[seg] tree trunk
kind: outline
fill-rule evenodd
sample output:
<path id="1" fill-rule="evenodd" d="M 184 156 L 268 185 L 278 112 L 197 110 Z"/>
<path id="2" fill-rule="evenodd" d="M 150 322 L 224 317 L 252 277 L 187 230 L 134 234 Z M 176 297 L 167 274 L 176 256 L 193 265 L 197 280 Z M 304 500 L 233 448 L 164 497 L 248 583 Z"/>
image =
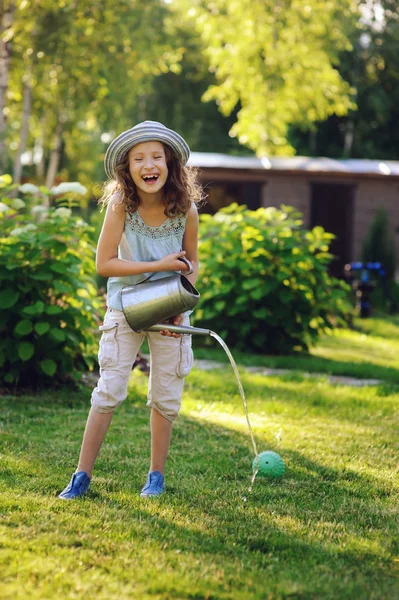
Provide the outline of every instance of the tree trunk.
<path id="1" fill-rule="evenodd" d="M 354 140 L 355 126 L 354 119 L 354 115 L 353 113 L 349 115 L 349 118 L 345 128 L 344 137 L 344 143 L 343 154 L 345 158 L 350 158 L 352 153 L 352 149 Z"/>
<path id="2" fill-rule="evenodd" d="M 57 173 L 60 159 L 62 144 L 63 120 L 59 118 L 55 134 L 54 145 L 53 150 L 51 151 L 49 163 L 46 176 L 45 185 L 47 188 L 51 188 L 54 185 L 55 177 Z"/>
<path id="3" fill-rule="evenodd" d="M 317 129 L 313 128 L 309 130 L 309 138 L 310 152 L 311 156 L 316 156 L 317 154 Z"/>
<path id="4" fill-rule="evenodd" d="M 24 83 L 23 100 L 23 110 L 22 121 L 19 144 L 14 161 L 14 173 L 13 177 L 14 183 L 20 184 L 21 180 L 22 166 L 21 157 L 26 148 L 26 144 L 29 131 L 29 123 L 32 105 L 32 91 L 30 74 L 28 74 Z"/>
<path id="5" fill-rule="evenodd" d="M 11 3 L 7 8 L 3 8 L 3 3 L 1 3 L 0 12 L 0 173 L 4 171 L 8 165 L 7 158 L 5 141 L 6 137 L 6 116 L 4 110 L 6 106 L 6 95 L 8 86 L 9 70 L 9 66 L 11 51 L 11 44 L 7 37 L 7 33 L 11 28 L 13 21 L 15 10 L 15 4 Z"/>
<path id="6" fill-rule="evenodd" d="M 45 176 L 45 154 L 44 150 L 45 146 L 46 116 L 44 113 L 40 119 L 39 132 L 35 140 L 34 149 L 36 176 L 37 180 L 40 184 L 44 184 Z"/>

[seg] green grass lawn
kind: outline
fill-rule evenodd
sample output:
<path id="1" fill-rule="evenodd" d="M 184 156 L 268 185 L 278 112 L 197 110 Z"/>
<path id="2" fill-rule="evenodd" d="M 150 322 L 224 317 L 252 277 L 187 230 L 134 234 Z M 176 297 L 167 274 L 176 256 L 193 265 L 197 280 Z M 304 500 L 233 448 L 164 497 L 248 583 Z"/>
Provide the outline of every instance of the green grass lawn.
<path id="1" fill-rule="evenodd" d="M 267 343 L 265 347 L 265 355 L 259 355 L 255 356 L 241 352 L 234 353 L 237 362 L 243 365 L 255 365 L 277 368 L 281 368 L 338 375 L 344 375 L 362 378 L 371 378 L 384 380 L 399 384 L 399 317 L 388 318 L 356 319 L 354 329 L 335 330 L 331 335 L 323 335 L 316 346 L 310 349 L 310 354 L 297 354 L 290 356 L 275 356 L 267 354 Z M 228 362 L 227 357 L 216 341 L 211 338 L 198 338 L 197 344 L 205 341 L 208 345 L 196 348 L 196 358 L 212 359 L 223 362 Z"/>
<path id="2" fill-rule="evenodd" d="M 300 369 L 337 373 L 354 374 L 353 367 L 358 363 L 361 376 L 384 378 L 383 385 L 360 388 L 331 385 L 324 379 L 302 377 L 301 371 L 282 377 L 266 377 L 241 370 L 258 450 L 275 449 L 286 461 L 286 475 L 279 481 L 256 479 L 252 493 L 248 492 L 253 454 L 242 405 L 230 366 L 210 372 L 194 370 L 187 380 L 182 414 L 175 426 L 167 472 L 167 494 L 158 499 L 141 499 L 138 495 L 146 476 L 149 458 L 149 424 L 145 402 L 146 376 L 133 373 L 128 399 L 118 411 L 101 452 L 87 499 L 64 503 L 56 498 L 75 467 L 88 408 L 90 390 L 0 398 L 2 419 L 1 480 L 2 523 L 1 528 L 2 599 L 55 598 L 174 600 L 186 599 L 275 600 L 281 599 L 394 600 L 399 598 L 399 518 L 398 437 L 399 363 L 399 327 L 394 320 L 375 319 L 358 323 L 358 332 L 344 331 L 321 341 Z M 280 357 L 278 366 L 291 367 L 294 363 Z M 244 357 L 246 361 L 259 364 L 260 357 Z"/>

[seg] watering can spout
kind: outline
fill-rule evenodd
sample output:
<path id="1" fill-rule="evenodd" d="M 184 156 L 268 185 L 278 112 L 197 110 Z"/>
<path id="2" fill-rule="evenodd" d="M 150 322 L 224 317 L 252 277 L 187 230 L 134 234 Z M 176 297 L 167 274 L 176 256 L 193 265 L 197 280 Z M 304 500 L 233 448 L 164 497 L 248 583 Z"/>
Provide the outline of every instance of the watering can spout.
<path id="1" fill-rule="evenodd" d="M 189 326 L 185 326 L 175 325 L 167 323 L 160 323 L 147 328 L 146 331 L 154 332 L 158 332 L 166 330 L 170 331 L 171 333 L 182 334 L 195 335 L 199 335 L 206 336 L 211 335 L 211 330 Z"/>

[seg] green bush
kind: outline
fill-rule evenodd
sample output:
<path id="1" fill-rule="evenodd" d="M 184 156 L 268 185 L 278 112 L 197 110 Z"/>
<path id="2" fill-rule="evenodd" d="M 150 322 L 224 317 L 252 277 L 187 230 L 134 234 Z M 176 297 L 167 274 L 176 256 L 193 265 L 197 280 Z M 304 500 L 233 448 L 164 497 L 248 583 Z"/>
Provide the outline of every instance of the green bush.
<path id="1" fill-rule="evenodd" d="M 96 357 L 96 347 L 93 333 L 97 324 L 96 311 L 99 307 L 95 282 L 94 250 L 89 237 L 90 228 L 83 220 L 72 215 L 69 208 L 46 208 L 33 202 L 30 195 L 27 203 L 19 198 L 7 198 L 9 179 L 5 175 L 0 180 L 3 196 L 0 205 L 0 384 L 5 385 L 37 387 L 51 383 L 78 380 L 81 373 L 93 367 Z"/>
<path id="2" fill-rule="evenodd" d="M 200 256 L 200 279 L 198 283 L 201 299 L 198 309 L 193 314 L 194 322 L 200 326 L 213 329 L 235 348 L 264 353 L 284 353 L 307 350 L 320 334 L 339 324 L 343 324 L 352 310 L 350 302 L 350 290 L 346 283 L 328 275 L 327 267 L 333 256 L 328 251 L 333 235 L 325 232 L 323 228 L 317 226 L 311 231 L 303 230 L 300 215 L 291 207 L 283 206 L 281 210 L 274 208 L 261 208 L 255 211 L 234 204 L 221 210 L 215 216 L 201 215 L 199 252 Z"/>

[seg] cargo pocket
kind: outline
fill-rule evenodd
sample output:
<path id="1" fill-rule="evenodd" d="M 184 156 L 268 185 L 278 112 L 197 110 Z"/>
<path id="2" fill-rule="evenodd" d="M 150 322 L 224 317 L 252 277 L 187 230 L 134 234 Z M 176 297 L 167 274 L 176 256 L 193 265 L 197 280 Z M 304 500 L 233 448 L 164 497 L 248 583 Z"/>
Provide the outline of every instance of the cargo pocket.
<path id="1" fill-rule="evenodd" d="M 192 349 L 192 336 L 184 334 L 180 339 L 179 358 L 176 370 L 177 375 L 181 378 L 185 377 L 189 374 L 191 370 L 193 365 L 194 357 Z"/>
<path id="2" fill-rule="evenodd" d="M 108 323 L 110 324 L 105 324 L 99 327 L 99 329 L 102 333 L 99 346 L 98 361 L 101 368 L 109 368 L 115 365 L 118 360 L 118 347 L 116 338 L 116 334 L 118 326 L 118 323 Z"/>

